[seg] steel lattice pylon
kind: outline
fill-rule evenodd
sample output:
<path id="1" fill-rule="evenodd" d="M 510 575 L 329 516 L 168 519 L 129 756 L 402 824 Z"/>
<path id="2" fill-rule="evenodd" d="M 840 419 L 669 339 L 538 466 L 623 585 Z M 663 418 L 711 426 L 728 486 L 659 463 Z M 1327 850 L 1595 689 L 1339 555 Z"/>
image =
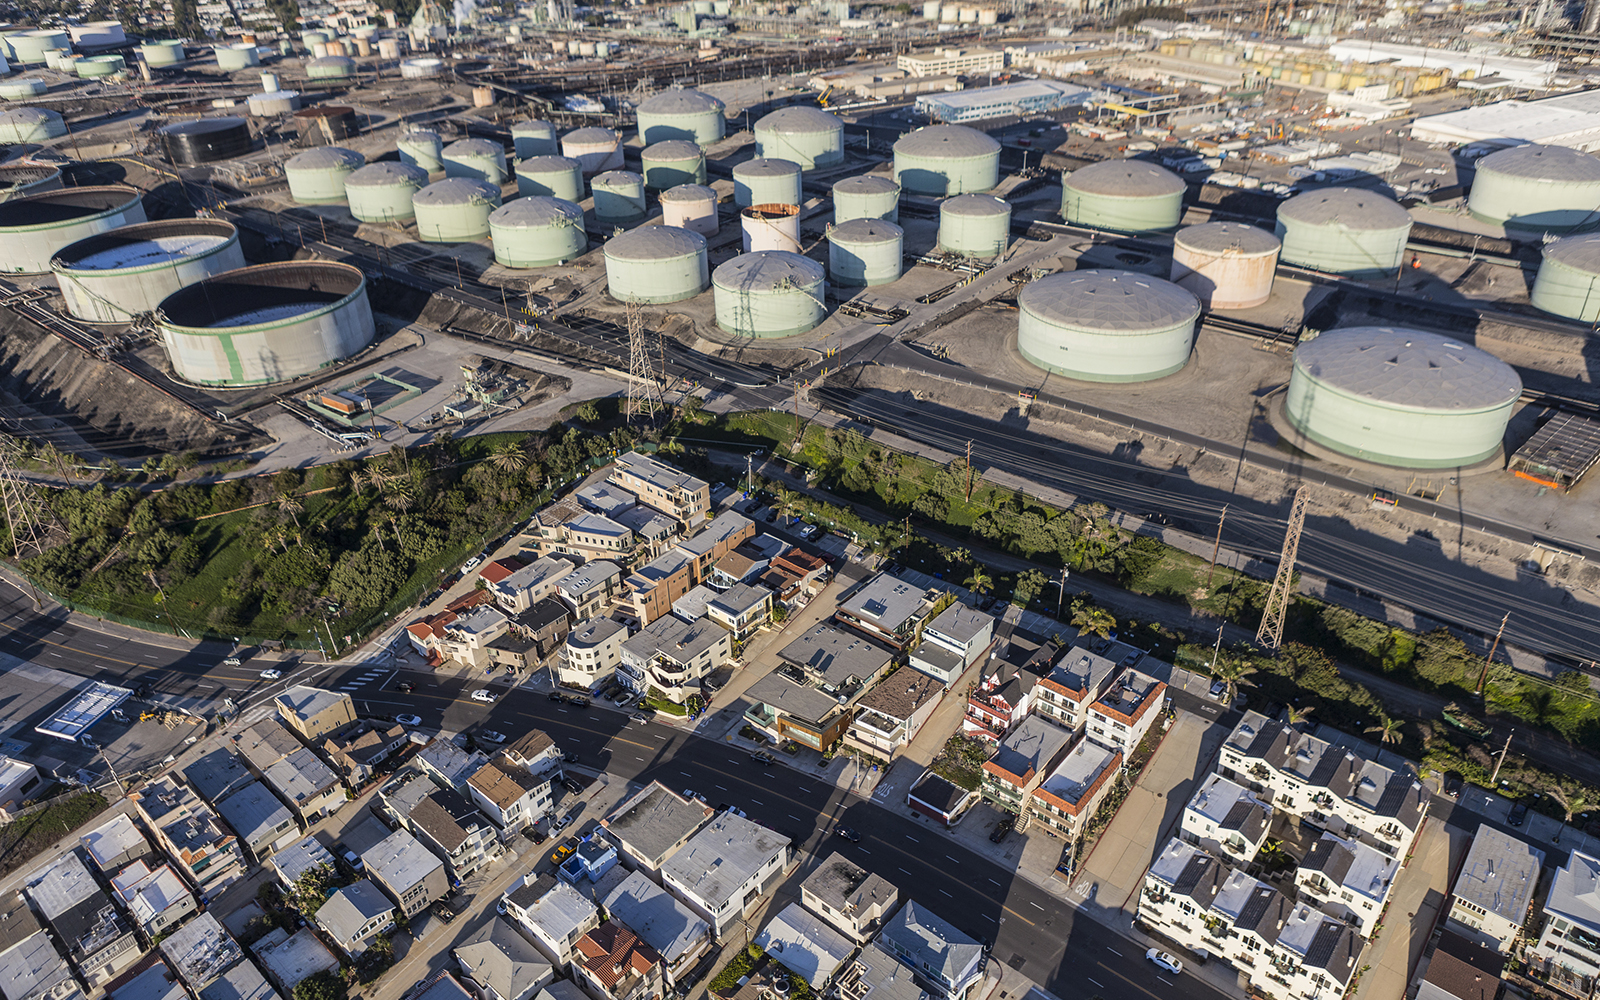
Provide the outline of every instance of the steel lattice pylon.
<path id="1" fill-rule="evenodd" d="M 629 301 L 626 305 L 626 316 L 630 353 L 629 381 L 625 417 L 630 423 L 637 417 L 652 421 L 666 409 L 660 383 L 651 361 L 649 348 L 643 323 L 642 308 L 639 303 Z"/>
<path id="2" fill-rule="evenodd" d="M 10 555 L 19 562 L 43 550 L 39 520 L 35 508 L 38 500 L 33 494 L 33 486 L 17 472 L 15 461 L 18 448 L 15 440 L 0 436 L 0 496 L 3 500 L 6 520 L 11 538 Z"/>
<path id="3" fill-rule="evenodd" d="M 1275 650 L 1281 646 L 1283 630 L 1292 593 L 1294 571 L 1309 498 L 1309 487 L 1302 483 L 1296 490 L 1277 573 L 1267 599 L 1256 641 L 1268 649 Z"/>

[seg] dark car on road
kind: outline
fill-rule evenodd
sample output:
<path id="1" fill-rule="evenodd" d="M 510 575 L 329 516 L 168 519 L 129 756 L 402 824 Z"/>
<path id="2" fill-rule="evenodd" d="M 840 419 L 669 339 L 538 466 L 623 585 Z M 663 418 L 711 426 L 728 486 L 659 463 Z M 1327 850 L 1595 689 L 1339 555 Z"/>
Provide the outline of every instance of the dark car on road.
<path id="1" fill-rule="evenodd" d="M 396 684 L 395 691 L 402 693 L 410 693 L 415 691 L 417 686 L 414 682 L 406 681 L 402 681 Z"/>
<path id="2" fill-rule="evenodd" d="M 849 827 L 840 825 L 835 828 L 837 836 L 852 843 L 859 843 L 861 839 L 860 834 L 856 831 Z"/>
<path id="3" fill-rule="evenodd" d="M 997 824 L 989 836 L 990 841 L 997 844 L 1003 841 L 1013 828 L 1014 818 L 1009 815 L 1005 815 Z"/>

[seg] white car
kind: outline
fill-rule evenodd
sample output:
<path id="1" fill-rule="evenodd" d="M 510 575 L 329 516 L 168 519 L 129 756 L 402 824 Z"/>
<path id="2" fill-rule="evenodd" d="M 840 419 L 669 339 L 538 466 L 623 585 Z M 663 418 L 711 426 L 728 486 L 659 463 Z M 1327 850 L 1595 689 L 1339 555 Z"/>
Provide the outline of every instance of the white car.
<path id="1" fill-rule="evenodd" d="M 507 901 L 502 897 L 496 904 L 496 913 L 503 916 L 507 914 Z"/>
<path id="2" fill-rule="evenodd" d="M 260 672 L 259 677 L 266 680 L 276 680 L 282 678 L 282 671 L 277 669 L 268 669 Z"/>
<path id="3" fill-rule="evenodd" d="M 478 738 L 483 741 L 495 744 L 500 744 L 506 742 L 506 735 L 497 731 L 489 730 L 485 730 L 478 733 Z"/>
<path id="4" fill-rule="evenodd" d="M 1146 958 L 1161 968 L 1175 975 L 1182 975 L 1182 963 L 1170 954 L 1153 948 L 1147 951 Z"/>
<path id="5" fill-rule="evenodd" d="M 463 572 L 471 572 L 484 562 L 484 558 L 480 555 L 473 557 L 466 562 L 463 567 Z"/>
<path id="6" fill-rule="evenodd" d="M 396 722 L 404 726 L 416 727 L 421 725 L 422 721 L 419 716 L 407 714 L 396 715 Z"/>
<path id="7" fill-rule="evenodd" d="M 470 696 L 472 700 L 487 703 L 491 703 L 495 701 L 495 697 L 493 693 L 486 689 L 479 689 L 472 692 Z"/>

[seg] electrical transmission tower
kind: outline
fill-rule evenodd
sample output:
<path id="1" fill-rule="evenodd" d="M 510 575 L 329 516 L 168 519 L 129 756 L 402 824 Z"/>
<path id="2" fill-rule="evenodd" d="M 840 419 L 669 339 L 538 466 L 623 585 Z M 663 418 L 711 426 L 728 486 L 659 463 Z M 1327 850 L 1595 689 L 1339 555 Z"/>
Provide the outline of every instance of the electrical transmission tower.
<path id="1" fill-rule="evenodd" d="M 625 417 L 630 423 L 638 417 L 652 422 L 666 409 L 660 383 L 650 357 L 649 346 L 643 324 L 642 308 L 639 303 L 629 301 L 626 305 L 626 320 L 629 339 L 630 357 L 629 382 Z"/>
<path id="2" fill-rule="evenodd" d="M 1294 571 L 1309 498 L 1309 487 L 1302 483 L 1296 490 L 1277 573 L 1267 599 L 1256 642 L 1271 650 L 1277 650 L 1281 646 L 1283 630 L 1292 594 Z"/>
<path id="3" fill-rule="evenodd" d="M 14 439 L 0 435 L 0 499 L 4 504 L 5 517 L 11 540 L 10 555 L 17 562 L 42 552 L 45 528 L 41 523 L 39 508 L 43 501 L 33 486 L 18 473 L 15 463 L 20 449 Z M 29 588 L 37 611 L 41 606 L 41 602 L 30 581 Z"/>

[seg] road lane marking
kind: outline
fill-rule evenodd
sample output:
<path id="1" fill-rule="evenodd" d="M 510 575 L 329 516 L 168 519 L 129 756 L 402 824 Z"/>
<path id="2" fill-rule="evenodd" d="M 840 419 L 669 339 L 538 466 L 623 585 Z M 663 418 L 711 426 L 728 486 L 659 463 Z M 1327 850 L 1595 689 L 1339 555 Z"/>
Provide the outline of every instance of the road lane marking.
<path id="1" fill-rule="evenodd" d="M 756 800 L 752 798 L 749 800 L 754 804 L 759 805 L 757 806 L 764 804 L 760 800 Z"/>
<path id="2" fill-rule="evenodd" d="M 714 785 L 717 789 L 725 792 L 729 790 L 725 787 L 720 785 Z"/>
<path id="3" fill-rule="evenodd" d="M 1103 969 L 1137 989 L 1142 993 L 1157 1000 L 1163 1000 L 1158 995 L 1134 981 L 1110 968 L 1102 963 L 1097 963 L 1097 966 Z"/>
<path id="4" fill-rule="evenodd" d="M 97 642 L 93 644 L 102 648 L 110 648 L 104 644 Z"/>
<path id="5" fill-rule="evenodd" d="M 948 897 L 953 899 L 953 896 L 948 892 L 942 889 L 938 890 Z"/>
<path id="6" fill-rule="evenodd" d="M 789 818 L 793 819 L 799 822 L 807 822 L 800 817 L 796 816 L 793 814 L 789 814 Z"/>
<path id="7" fill-rule="evenodd" d="M 864 848 L 858 848 L 863 852 L 861 853 L 869 854 L 873 853 L 869 850 Z"/>
<path id="8" fill-rule="evenodd" d="M 1123 957 L 1121 953 L 1112 948 L 1108 947 L 1107 946 L 1106 950 L 1119 957 Z"/>
<path id="9" fill-rule="evenodd" d="M 958 864 L 960 863 L 958 859 L 953 858 L 953 856 L 946 855 L 947 859 Z"/>
<path id="10" fill-rule="evenodd" d="M 987 880 L 999 887 L 1003 884 L 998 881 L 991 878 Z"/>
<path id="11" fill-rule="evenodd" d="M 1034 905 L 1037 908 L 1043 910 L 1043 907 L 1035 902 L 1029 900 L 1030 905 Z"/>
<path id="12" fill-rule="evenodd" d="M 901 867 L 899 870 L 909 875 L 913 874 L 908 870 Z"/>
<path id="13" fill-rule="evenodd" d="M 1104 985 L 1092 979 L 1093 978 L 1086 977 L 1086 980 L 1097 988 L 1104 989 Z"/>
<path id="14" fill-rule="evenodd" d="M 910 837 L 909 835 L 904 838 L 911 841 L 914 843 L 921 843 L 916 838 Z"/>

